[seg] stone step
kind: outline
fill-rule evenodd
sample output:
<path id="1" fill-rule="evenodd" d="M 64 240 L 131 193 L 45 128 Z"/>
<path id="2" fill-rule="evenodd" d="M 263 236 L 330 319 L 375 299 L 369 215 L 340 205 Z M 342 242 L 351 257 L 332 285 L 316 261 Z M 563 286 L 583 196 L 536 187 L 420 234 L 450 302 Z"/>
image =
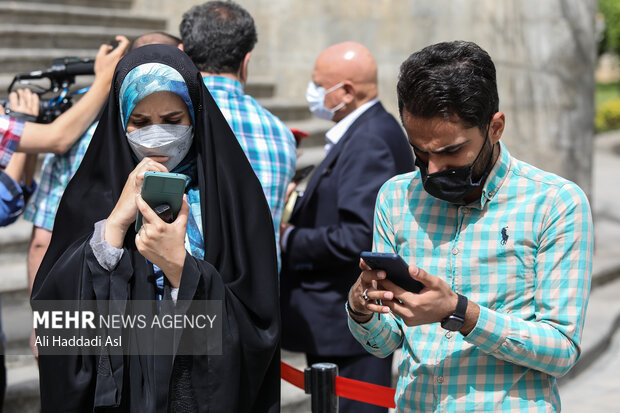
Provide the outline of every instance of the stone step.
<path id="1" fill-rule="evenodd" d="M 302 120 L 297 120 L 287 121 L 286 124 L 289 128 L 296 128 L 309 134 L 309 136 L 303 139 L 301 142 L 300 148 L 315 147 L 324 147 L 325 143 L 325 134 L 331 127 L 335 125 L 333 122 L 316 118 L 311 116 L 310 118 Z"/>
<path id="2" fill-rule="evenodd" d="M 0 24 L 0 48 L 30 48 L 89 49 L 98 49 L 101 44 L 113 41 L 114 37 L 119 34 L 127 36 L 130 40 L 144 33 L 145 29 L 125 28 L 112 28 L 101 26 L 57 25 L 43 24 L 39 25 L 29 24 Z M 8 71 L 4 67 L 2 71 Z"/>
<path id="3" fill-rule="evenodd" d="M 21 217 L 13 224 L 5 227 L 0 227 L 0 264 L 4 264 L 8 261 L 1 257 L 9 257 L 9 261 L 14 261 L 10 256 L 17 254 L 24 254 L 26 253 L 32 229 L 32 224 Z M 0 276 L 0 286 L 5 284 Z"/>
<path id="4" fill-rule="evenodd" d="M 100 45 L 105 42 L 107 42 L 113 37 L 106 37 L 105 41 L 97 43 L 95 46 L 79 49 L 75 48 L 57 48 L 51 47 L 47 48 L 40 46 L 33 48 L 12 48 L 0 47 L 0 67 L 2 72 L 5 76 L 10 77 L 9 82 L 15 74 L 22 73 L 27 73 L 37 70 L 43 70 L 49 67 L 54 59 L 67 56 L 74 56 L 80 58 L 94 58 Z M 0 90 L 4 93 L 6 88 Z"/>
<path id="5" fill-rule="evenodd" d="M 69 6 L 81 6 L 101 8 L 118 8 L 127 9 L 132 6 L 133 0 L 46 0 L 46 4 L 51 4 Z M 41 3 L 41 0 L 20 0 L 20 2 L 25 3 Z"/>
<path id="6" fill-rule="evenodd" d="M 2 325 L 6 340 L 6 350 L 7 354 L 20 355 L 29 355 L 30 351 L 28 345 L 32 327 L 32 317 L 29 300 L 30 296 L 26 278 L 26 266 L 24 264 L 20 271 L 14 273 L 14 278 L 20 277 L 12 287 L 12 291 L 4 291 L 0 294 L 2 303 Z M 16 289 L 17 285 L 22 285 L 22 289 Z"/>
<path id="7" fill-rule="evenodd" d="M 16 356 L 6 355 L 7 379 L 7 389 L 3 407 L 5 412 L 9 413 L 13 412 L 36 413 L 40 413 L 38 370 L 37 364 L 34 357 L 31 353 L 29 356 Z"/>
<path id="8" fill-rule="evenodd" d="M 284 122 L 304 120 L 310 119 L 311 115 L 305 102 L 288 100 L 277 98 L 265 98 L 263 99 L 258 99 L 261 104 L 272 113 Z"/>
<path id="9" fill-rule="evenodd" d="M 3 21 L 16 25 L 65 25 L 98 26 L 140 29 L 147 31 L 162 30 L 166 29 L 167 21 L 159 17 L 147 16 L 140 14 L 129 13 L 125 10 L 110 8 L 75 6 L 70 6 L 61 4 L 28 2 L 14 2 L 0 1 L 0 15 L 4 16 Z"/>
<path id="10" fill-rule="evenodd" d="M 248 83 L 244 87 L 245 93 L 249 95 L 258 100 L 259 99 L 273 98 L 275 95 L 275 84 L 273 80 L 269 78 L 254 77 L 250 76 Z"/>
<path id="11" fill-rule="evenodd" d="M 267 80 L 259 79 L 255 81 L 253 80 L 246 84 L 245 89 L 246 93 L 257 99 L 267 99 L 273 97 L 275 92 L 274 85 Z M 18 73 L 13 74 L 0 74 L 0 99 L 6 99 L 8 95 L 7 91 L 13 79 Z M 93 75 L 80 75 L 75 78 L 75 83 L 71 86 L 70 91 L 74 92 L 91 85 L 94 79 Z M 39 80 L 30 80 L 29 83 L 20 87 L 29 87 L 35 89 L 29 85 L 35 84 L 45 88 L 49 88 L 49 81 L 45 79 Z M 23 73 L 46 68 L 51 66 L 51 59 L 42 66 L 33 67 L 23 72 L 18 72 Z M 46 99 L 50 99 L 58 94 L 47 93 L 42 97 Z M 94 51 L 91 57 L 94 57 L 95 53 Z M 19 88 L 16 85 L 13 89 Z"/>

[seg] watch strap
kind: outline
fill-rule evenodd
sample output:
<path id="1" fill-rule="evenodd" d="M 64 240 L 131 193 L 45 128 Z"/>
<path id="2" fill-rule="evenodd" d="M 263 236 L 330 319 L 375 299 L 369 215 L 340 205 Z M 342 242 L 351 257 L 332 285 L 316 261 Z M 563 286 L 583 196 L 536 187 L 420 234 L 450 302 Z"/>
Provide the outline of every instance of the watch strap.
<path id="1" fill-rule="evenodd" d="M 453 314 L 453 315 L 462 319 L 465 320 L 466 311 L 467 309 L 468 299 L 464 296 L 460 294 L 457 293 L 458 299 L 456 308 Z"/>

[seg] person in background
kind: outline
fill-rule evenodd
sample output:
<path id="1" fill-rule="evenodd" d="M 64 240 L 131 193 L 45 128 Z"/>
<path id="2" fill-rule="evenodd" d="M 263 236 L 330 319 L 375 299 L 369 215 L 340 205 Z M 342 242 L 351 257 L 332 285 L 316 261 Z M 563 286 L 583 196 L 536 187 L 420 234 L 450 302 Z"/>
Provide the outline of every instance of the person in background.
<path id="1" fill-rule="evenodd" d="M 153 44 L 166 44 L 171 45 L 177 47 L 182 43 L 180 38 L 164 32 L 158 31 L 143 34 L 132 41 L 129 50 L 131 51 L 137 48 L 148 45 Z"/>
<path id="2" fill-rule="evenodd" d="M 70 180 L 77 170 L 87 149 L 97 124 L 96 119 L 104 103 L 109 90 L 116 64 L 126 52 L 129 45 L 128 39 L 123 36 L 117 36 L 118 45 L 114 48 L 106 44 L 101 46 L 95 60 L 95 79 L 88 92 L 73 107 L 88 105 L 89 113 L 78 120 L 67 122 L 67 129 L 59 131 L 64 137 L 58 141 L 59 147 L 46 156 L 43 163 L 39 185 L 27 207 L 24 214 L 24 219 L 33 223 L 33 230 L 31 236 L 28 255 L 28 281 L 31 289 L 33 280 L 51 239 L 56 211 L 65 188 Z M 67 140 L 65 144 L 60 145 L 63 140 Z"/>
<path id="3" fill-rule="evenodd" d="M 0 169 L 0 227 L 9 225 L 15 222 L 19 216 L 23 213 L 25 206 L 36 187 L 34 179 L 34 171 L 37 159 L 37 154 L 14 153 L 9 160 L 5 168 Z M 28 115 L 37 116 L 39 111 L 39 96 L 28 89 L 20 89 L 9 94 L 9 102 L 13 113 L 22 113 Z M 15 130 L 16 128 L 23 129 L 23 124 L 7 117 L 1 117 L 0 122 L 9 125 L 0 128 L 3 132 L 3 138 L 9 139 L 12 135 L 17 136 L 21 134 L 21 130 Z"/>
<path id="4" fill-rule="evenodd" d="M 191 8 L 183 16 L 179 29 L 183 43 L 182 47 L 202 73 L 204 82 L 229 124 L 246 155 L 260 182 L 271 210 L 278 251 L 278 262 L 280 262 L 279 242 L 279 224 L 284 208 L 287 187 L 295 172 L 296 156 L 296 142 L 290 130 L 277 118 L 250 96 L 244 93 L 244 87 L 248 78 L 248 68 L 253 49 L 257 41 L 256 27 L 252 16 L 238 4 L 230 1 L 211 1 Z"/>
<path id="5" fill-rule="evenodd" d="M 36 161 L 36 154 L 13 153 L 6 165 L 0 165 L 0 228 L 14 223 L 23 211 L 28 198 L 36 186 L 33 178 Z M 9 103 L 12 109 L 12 113 L 37 116 L 39 109 L 39 96 L 32 93 L 27 89 L 21 89 L 9 94 Z M 24 123 L 3 115 L 0 119 L 0 126 L 1 140 L 7 142 L 20 137 Z M 2 326 L 2 320 L 0 314 L 0 411 L 1 413 L 6 391 L 6 371 L 4 351 L 5 343 L 5 338 Z"/>
<path id="6" fill-rule="evenodd" d="M 378 98 L 377 65 L 370 51 L 360 43 L 344 42 L 328 47 L 317 58 L 306 95 L 310 109 L 315 116 L 332 121 L 336 124 L 327 132 L 326 156 L 309 181 L 303 195 L 298 197 L 289 222 L 282 224 L 283 269 L 281 275 L 281 312 L 283 323 L 283 349 L 305 352 L 309 366 L 320 361 L 337 363 L 342 376 L 388 386 L 391 384 L 391 358 L 379 359 L 369 355 L 347 330 L 347 316 L 341 312 L 350 286 L 359 274 L 358 265 L 360 251 L 371 249 L 373 209 L 377 193 L 382 184 L 394 175 L 410 171 L 414 168 L 412 152 L 397 120 L 384 109 Z M 340 412 L 386 412 L 386 409 L 345 399 L 340 399 Z"/>
<path id="7" fill-rule="evenodd" d="M 561 408 L 557 378 L 567 373 L 578 360 L 592 273 L 593 228 L 590 208 L 585 194 L 576 184 L 513 158 L 501 141 L 507 117 L 500 111 L 495 68 L 491 57 L 473 42 L 458 41 L 434 44 L 412 54 L 401 66 L 397 90 L 401 117 L 420 170 L 395 177 L 381 188 L 375 210 L 374 252 L 398 253 L 409 265 L 409 275 L 425 286 L 417 295 L 390 282 L 384 271 L 373 271 L 362 261 L 362 272 L 349 293 L 347 307 L 351 333 L 370 353 L 383 358 L 402 345 L 395 404 L 398 412 L 468 411 L 483 412 L 559 412 Z"/>

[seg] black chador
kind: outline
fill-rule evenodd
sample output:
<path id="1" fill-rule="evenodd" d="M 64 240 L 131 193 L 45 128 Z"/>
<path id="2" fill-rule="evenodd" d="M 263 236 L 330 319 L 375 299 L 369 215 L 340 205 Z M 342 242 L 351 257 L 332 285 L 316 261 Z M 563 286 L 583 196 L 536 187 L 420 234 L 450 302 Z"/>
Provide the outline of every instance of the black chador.
<path id="1" fill-rule="evenodd" d="M 131 69 L 144 63 L 159 62 L 176 69 L 186 82 L 195 112 L 193 152 L 196 158 L 197 180 L 200 192 L 205 252 L 204 260 L 186 256 L 177 300 L 222 300 L 223 354 L 208 356 L 175 356 L 174 351 L 168 356 L 110 354 L 65 356 L 42 355 L 39 359 L 42 412 L 226 412 L 278 412 L 280 399 L 279 319 L 276 250 L 270 212 L 259 182 L 238 142 L 202 81 L 200 73 L 184 53 L 170 46 L 153 45 L 139 48 L 127 55 L 116 68 L 111 92 L 83 162 L 65 191 L 56 217 L 51 244 L 37 274 L 31 300 L 89 300 L 106 301 L 155 300 L 157 294 L 151 266 L 135 247 L 133 226 L 129 229 L 123 245 L 122 259 L 111 273 L 98 264 L 89 245 L 94 223 L 108 217 L 119 198 L 128 176 L 136 165 L 120 120 L 119 91 L 124 78 Z M 142 338 L 137 332 L 126 345 L 139 345 Z M 167 284 L 164 291 L 164 300 L 171 296 Z"/>

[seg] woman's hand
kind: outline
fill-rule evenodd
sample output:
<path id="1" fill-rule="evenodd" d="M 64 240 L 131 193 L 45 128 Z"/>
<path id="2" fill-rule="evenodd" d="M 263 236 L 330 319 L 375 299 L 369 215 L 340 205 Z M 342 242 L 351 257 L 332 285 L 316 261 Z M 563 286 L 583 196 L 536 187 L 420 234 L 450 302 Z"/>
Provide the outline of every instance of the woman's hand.
<path id="1" fill-rule="evenodd" d="M 130 225 L 134 223 L 137 213 L 136 196 L 140 194 L 145 172 L 150 171 L 155 171 L 168 172 L 167 168 L 159 162 L 164 162 L 169 158 L 165 157 L 145 157 L 130 174 L 127 180 L 120 197 L 115 207 L 106 221 L 104 237 L 107 242 L 112 246 L 118 248 L 122 248 L 124 237 Z"/>
<path id="2" fill-rule="evenodd" d="M 169 224 L 165 223 L 139 195 L 135 197 L 135 202 L 143 217 L 143 224 L 135 238 L 135 243 L 138 250 L 149 261 L 161 268 L 172 287 L 179 288 L 186 253 L 184 244 L 189 212 L 189 205 L 184 194 L 182 206 L 175 221 Z"/>

